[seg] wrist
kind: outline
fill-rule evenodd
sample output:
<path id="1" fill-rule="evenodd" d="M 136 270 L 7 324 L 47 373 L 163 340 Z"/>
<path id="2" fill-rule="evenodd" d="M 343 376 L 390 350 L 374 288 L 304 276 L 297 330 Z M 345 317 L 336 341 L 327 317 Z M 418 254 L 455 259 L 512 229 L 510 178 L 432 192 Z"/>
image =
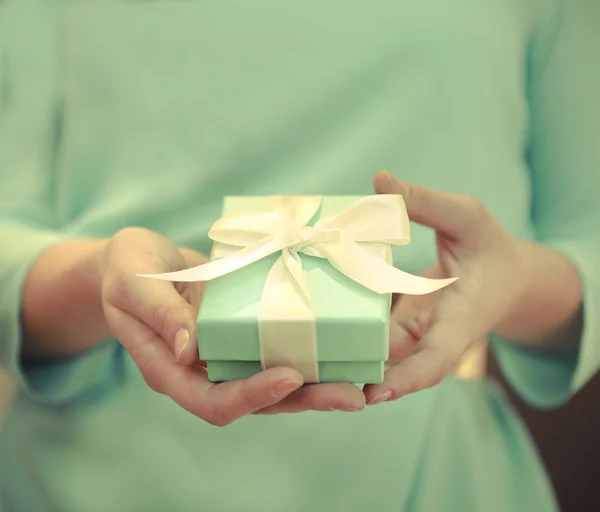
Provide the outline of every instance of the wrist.
<path id="1" fill-rule="evenodd" d="M 23 357 L 30 358 L 67 357 L 90 348 L 108 338 L 110 334 L 102 313 L 101 293 L 104 253 L 107 242 L 103 240 L 70 240 L 49 248 L 32 266 L 24 284 L 22 300 L 22 319 L 24 335 L 23 344 Z"/>
<path id="2" fill-rule="evenodd" d="M 517 292 L 506 314 L 494 331 L 504 339 L 531 346 L 558 347 L 573 346 L 581 329 L 582 284 L 577 271 L 570 261 L 561 254 L 549 247 L 523 240 L 514 240 L 520 262 L 520 271 L 516 272 Z"/>

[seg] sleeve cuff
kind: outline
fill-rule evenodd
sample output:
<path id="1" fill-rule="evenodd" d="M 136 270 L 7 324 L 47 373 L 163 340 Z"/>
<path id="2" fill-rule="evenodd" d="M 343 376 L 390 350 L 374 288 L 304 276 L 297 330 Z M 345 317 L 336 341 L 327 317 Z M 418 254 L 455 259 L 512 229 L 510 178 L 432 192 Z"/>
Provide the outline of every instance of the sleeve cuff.
<path id="1" fill-rule="evenodd" d="M 600 247 L 597 241 L 593 240 L 588 242 L 566 243 L 556 243 L 551 246 L 566 256 L 576 267 L 581 277 L 583 285 L 583 328 L 577 349 L 534 349 L 507 342 L 495 336 L 492 337 L 491 346 L 506 379 L 523 400 L 534 407 L 547 409 L 557 407 L 565 403 L 594 376 L 600 366 L 600 266 L 597 260 L 600 255 Z"/>
<path id="2" fill-rule="evenodd" d="M 3 248 L 0 252 L 0 341 L 0 364 L 16 384 L 19 392 L 26 394 L 29 398 L 46 403 L 62 403 L 82 395 L 84 391 L 95 390 L 106 382 L 113 369 L 109 364 L 114 358 L 119 346 L 115 343 L 103 345 L 79 356 L 65 360 L 54 361 L 42 364 L 23 366 L 21 359 L 21 346 L 22 334 L 20 310 L 23 286 L 30 268 L 45 250 L 69 238 L 60 232 L 32 229 L 0 222 L 0 239 L 4 240 Z"/>

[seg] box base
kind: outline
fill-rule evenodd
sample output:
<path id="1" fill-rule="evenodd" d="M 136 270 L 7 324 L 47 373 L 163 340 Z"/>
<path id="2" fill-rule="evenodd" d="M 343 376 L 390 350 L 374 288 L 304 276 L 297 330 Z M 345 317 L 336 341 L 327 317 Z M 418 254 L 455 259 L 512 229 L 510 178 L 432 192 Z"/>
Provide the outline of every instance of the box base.
<path id="1" fill-rule="evenodd" d="M 384 362 L 321 362 L 319 365 L 319 372 L 320 382 L 324 383 L 329 382 L 345 382 L 357 384 L 378 384 L 383 382 L 384 372 Z M 247 378 L 261 371 L 261 366 L 260 362 L 245 361 L 207 361 L 208 377 L 211 382 L 218 382 L 229 381 Z"/>

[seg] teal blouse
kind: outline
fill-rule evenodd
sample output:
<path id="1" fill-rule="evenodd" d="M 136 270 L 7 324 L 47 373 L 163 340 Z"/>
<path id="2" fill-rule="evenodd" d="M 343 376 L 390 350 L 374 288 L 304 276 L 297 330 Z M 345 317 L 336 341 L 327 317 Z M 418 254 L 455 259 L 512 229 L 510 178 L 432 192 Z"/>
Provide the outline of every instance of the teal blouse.
<path id="1" fill-rule="evenodd" d="M 168 236 L 174 243 L 209 251 L 207 229 L 218 216 L 223 195 L 316 194 L 370 195 L 373 172 L 385 167 L 410 183 L 477 196 L 515 236 L 536 240 L 564 253 L 579 268 L 585 287 L 585 326 L 578 351 L 523 350 L 500 339 L 489 340 L 510 381 L 525 400 L 539 407 L 554 407 L 571 397 L 600 366 L 600 67 L 600 4 L 591 0 L 423 0 L 418 2 L 314 0 L 292 3 L 273 0 L 130 0 L 3 0 L 0 5 L 0 361 L 21 389 L 0 433 L 0 507 L 5 511 L 115 512 L 194 511 L 302 512 L 313 511 L 477 511 L 556 510 L 553 494 L 527 432 L 500 391 L 490 382 L 461 382 L 450 377 L 435 388 L 357 413 L 315 413 L 245 418 L 226 428 L 212 427 L 148 389 L 132 361 L 115 339 L 75 358 L 33 367 L 20 366 L 19 297 L 28 268 L 44 249 L 67 238 L 107 237 L 126 225 L 145 226 Z M 408 272 L 418 273 L 435 260 L 434 234 L 416 225 L 412 244 L 395 252 L 395 264 Z"/>

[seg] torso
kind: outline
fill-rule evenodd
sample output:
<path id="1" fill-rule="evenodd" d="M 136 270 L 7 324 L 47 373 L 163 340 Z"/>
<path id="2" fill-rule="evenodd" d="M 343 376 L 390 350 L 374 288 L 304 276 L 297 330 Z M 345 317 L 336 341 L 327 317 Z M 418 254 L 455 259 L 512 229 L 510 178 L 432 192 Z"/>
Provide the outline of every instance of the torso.
<path id="1" fill-rule="evenodd" d="M 541 12 L 534 2 L 455 0 L 349 2 L 312 0 L 285 4 L 272 0 L 210 2 L 206 1 L 107 2 L 72 0 L 11 36 L 24 64 L 12 72 L 16 84 L 35 82 L 35 86 L 12 89 L 23 105 L 36 98 L 34 132 L 52 148 L 52 129 L 62 127 L 55 153 L 45 152 L 53 172 L 50 194 L 41 190 L 40 200 L 51 204 L 56 225 L 78 236 L 108 236 L 126 225 L 141 225 L 163 233 L 175 242 L 209 252 L 207 233 L 225 195 L 314 194 L 371 194 L 371 177 L 382 167 L 407 180 L 426 186 L 475 195 L 515 234 L 529 237 L 529 176 L 526 162 L 528 41 Z M 249 418 L 225 429 L 211 428 L 147 389 L 130 360 L 118 349 L 119 371 L 103 373 L 111 392 L 51 410 L 21 399 L 11 415 L 3 439 L 13 472 L 14 496 L 52 510 L 133 512 L 173 509 L 219 511 L 402 510 L 425 475 L 419 474 L 432 421 L 470 422 L 464 434 L 486 428 L 497 445 L 507 440 L 492 411 L 481 416 L 460 415 L 469 405 L 436 419 L 438 388 L 351 417 L 341 413 Z M 435 260 L 432 232 L 415 227 L 412 244 L 396 252 L 396 262 L 407 271 L 418 272 Z M 14 6 L 11 21 L 21 27 L 32 13 Z M 456 460 L 445 460 L 440 452 L 440 461 L 456 479 Z M 25 40 L 36 41 L 38 52 L 19 46 Z M 35 484 L 26 471 L 38 471 L 43 484 Z M 513 477 L 497 475 L 500 488 Z M 529 461 L 533 472 L 540 471 L 534 455 Z M 445 399 L 461 391 L 453 384 Z M 542 502 L 549 492 L 540 487 Z"/>

